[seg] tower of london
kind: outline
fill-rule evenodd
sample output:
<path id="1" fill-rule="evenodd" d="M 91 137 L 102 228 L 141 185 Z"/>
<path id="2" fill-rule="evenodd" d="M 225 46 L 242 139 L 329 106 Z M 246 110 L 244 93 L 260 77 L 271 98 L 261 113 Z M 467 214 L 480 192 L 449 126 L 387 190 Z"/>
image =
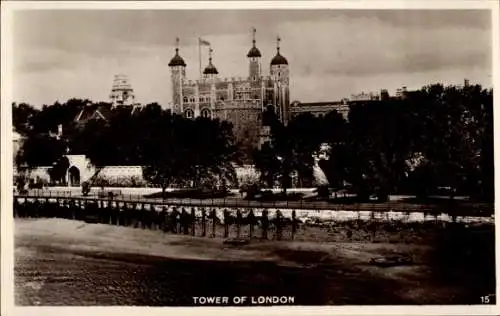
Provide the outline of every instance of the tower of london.
<path id="1" fill-rule="evenodd" d="M 262 112 L 271 106 L 278 117 L 285 125 L 289 119 L 289 67 L 287 59 L 280 52 L 280 38 L 277 39 L 276 55 L 270 60 L 270 72 L 267 76 L 262 73 L 262 55 L 256 44 L 254 28 L 253 33 L 252 45 L 247 54 L 248 70 L 248 76 L 243 78 L 225 77 L 220 75 L 212 58 L 212 49 L 210 48 L 209 60 L 200 80 L 189 80 L 186 76 L 186 63 L 180 54 L 178 40 L 176 45 L 175 54 L 168 64 L 171 72 L 173 112 L 189 118 L 201 117 L 217 118 L 231 122 L 233 126 L 233 131 L 237 144 L 249 149 L 258 145 L 262 123 Z"/>

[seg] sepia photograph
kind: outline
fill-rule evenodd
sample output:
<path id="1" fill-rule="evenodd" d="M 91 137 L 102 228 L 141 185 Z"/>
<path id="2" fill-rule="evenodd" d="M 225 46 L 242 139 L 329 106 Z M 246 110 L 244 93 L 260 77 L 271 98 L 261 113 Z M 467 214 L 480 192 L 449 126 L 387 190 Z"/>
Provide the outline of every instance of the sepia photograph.
<path id="1" fill-rule="evenodd" d="M 2 148 L 2 197 L 12 196 L 7 209 L 2 203 L 2 222 L 11 224 L 13 304 L 18 307 L 102 306 L 173 307 L 368 306 L 404 306 L 496 306 L 494 122 L 494 13 L 488 6 L 470 9 L 293 7 L 188 7 L 125 9 L 54 7 L 10 10 L 8 47 L 9 91 L 2 100 L 2 143 L 8 142 L 8 157 Z"/>

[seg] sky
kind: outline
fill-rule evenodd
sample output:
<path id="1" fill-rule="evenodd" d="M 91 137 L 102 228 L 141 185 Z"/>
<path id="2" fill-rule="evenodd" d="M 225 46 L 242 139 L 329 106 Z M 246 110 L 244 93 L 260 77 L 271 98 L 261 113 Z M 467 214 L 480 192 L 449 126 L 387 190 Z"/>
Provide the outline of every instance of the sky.
<path id="1" fill-rule="evenodd" d="M 268 75 L 270 61 L 276 53 L 276 36 L 281 36 L 280 51 L 288 60 L 290 67 L 290 99 L 307 102 L 339 100 L 352 94 L 388 89 L 391 94 L 404 85 L 413 90 L 432 83 L 462 84 L 464 78 L 487 87 L 492 87 L 492 35 L 490 11 L 484 10 L 282 10 L 268 10 L 37 10 L 15 12 L 13 19 L 13 97 L 15 102 L 26 102 L 36 106 L 65 101 L 73 97 L 90 99 L 94 101 L 108 101 L 114 74 L 127 74 L 138 102 L 143 103 L 156 102 L 167 107 L 171 99 L 170 71 L 168 64 L 174 54 L 176 37 L 180 37 L 180 53 L 187 63 L 187 77 L 195 80 L 199 78 L 198 36 L 209 41 L 214 51 L 213 62 L 222 77 L 243 77 L 248 75 L 248 62 L 246 55 L 252 44 L 252 27 L 256 28 L 257 46 L 262 54 L 263 73 Z M 207 65 L 208 47 L 202 47 L 202 68 Z"/>

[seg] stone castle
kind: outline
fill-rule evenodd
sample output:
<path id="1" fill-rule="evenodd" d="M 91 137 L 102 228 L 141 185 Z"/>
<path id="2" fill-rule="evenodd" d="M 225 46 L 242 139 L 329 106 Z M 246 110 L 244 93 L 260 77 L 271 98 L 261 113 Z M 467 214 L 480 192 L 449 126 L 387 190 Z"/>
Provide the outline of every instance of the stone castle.
<path id="1" fill-rule="evenodd" d="M 247 53 L 248 65 L 248 76 L 244 78 L 221 77 L 212 60 L 212 49 L 209 50 L 209 61 L 200 80 L 187 80 L 186 75 L 187 64 L 181 56 L 179 51 L 178 38 L 175 54 L 168 64 L 171 71 L 172 93 L 172 108 L 174 113 L 183 115 L 188 118 L 203 117 L 217 118 L 231 122 L 233 126 L 233 132 L 236 140 L 239 145 L 249 149 L 258 145 L 261 136 L 262 126 L 262 112 L 271 106 L 279 119 L 286 124 L 290 117 L 289 80 L 289 67 L 287 59 L 280 52 L 280 38 L 277 39 L 277 52 L 270 62 L 270 75 L 262 75 L 262 54 L 256 46 L 255 33 L 255 28 L 253 34 L 252 46 Z"/>

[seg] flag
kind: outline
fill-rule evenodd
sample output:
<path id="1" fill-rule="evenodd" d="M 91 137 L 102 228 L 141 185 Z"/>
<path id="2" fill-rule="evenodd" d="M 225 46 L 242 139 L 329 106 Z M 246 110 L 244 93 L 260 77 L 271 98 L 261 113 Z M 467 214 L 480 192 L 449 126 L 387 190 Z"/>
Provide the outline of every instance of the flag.
<path id="1" fill-rule="evenodd" d="M 204 46 L 209 46 L 211 45 L 208 41 L 204 40 L 201 38 L 199 38 L 199 45 Z"/>

